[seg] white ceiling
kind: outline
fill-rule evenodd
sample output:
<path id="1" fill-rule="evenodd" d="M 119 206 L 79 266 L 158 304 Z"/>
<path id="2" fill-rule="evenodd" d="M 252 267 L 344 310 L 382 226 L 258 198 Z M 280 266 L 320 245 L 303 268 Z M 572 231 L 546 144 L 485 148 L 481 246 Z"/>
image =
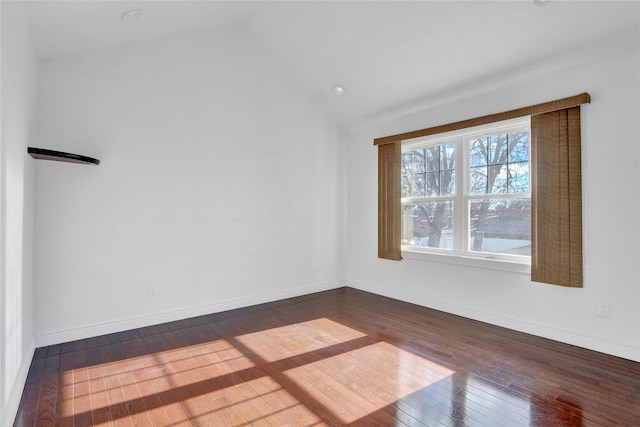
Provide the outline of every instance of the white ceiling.
<path id="1" fill-rule="evenodd" d="M 377 117 L 381 118 L 391 111 L 404 111 L 528 78 L 533 75 L 555 71 L 638 49 L 640 44 L 640 1 L 570 1 L 552 0 L 547 6 L 537 7 L 530 1 L 317 1 L 256 1 L 29 1 L 24 4 L 37 57 L 43 59 L 142 41 L 177 33 L 237 24 L 253 33 L 259 41 L 312 96 L 323 99 L 335 113 L 341 123 L 351 125 Z M 121 16 L 130 9 L 141 9 L 145 12 L 139 21 L 123 22 Z M 347 95 L 336 97 L 332 91 L 333 84 L 345 85 Z"/>

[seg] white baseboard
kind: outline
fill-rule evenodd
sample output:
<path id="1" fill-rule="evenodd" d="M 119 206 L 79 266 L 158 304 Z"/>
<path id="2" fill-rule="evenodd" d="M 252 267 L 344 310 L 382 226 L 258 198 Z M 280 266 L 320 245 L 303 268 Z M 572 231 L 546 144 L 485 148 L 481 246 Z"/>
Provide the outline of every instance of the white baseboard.
<path id="1" fill-rule="evenodd" d="M 35 338 L 32 338 L 28 345 L 27 351 L 23 359 L 15 381 L 12 387 L 6 406 L 2 412 L 2 418 L 0 421 L 0 427 L 9 427 L 13 426 L 27 378 L 29 370 L 34 354 L 36 347 L 36 343 Z"/>
<path id="2" fill-rule="evenodd" d="M 347 286 L 369 292 L 445 312 L 502 327 L 584 348 L 619 357 L 640 362 L 640 349 L 601 340 L 575 333 L 517 319 L 485 312 L 474 309 L 403 292 L 356 280 L 347 280 Z"/>
<path id="3" fill-rule="evenodd" d="M 338 288 L 346 286 L 345 281 L 341 280 L 314 284 L 273 292 L 265 293 L 248 297 L 226 300 L 210 304 L 138 317 L 92 325 L 66 330 L 37 335 L 36 340 L 37 347 L 46 346 L 113 333 L 179 320 L 255 305 Z"/>

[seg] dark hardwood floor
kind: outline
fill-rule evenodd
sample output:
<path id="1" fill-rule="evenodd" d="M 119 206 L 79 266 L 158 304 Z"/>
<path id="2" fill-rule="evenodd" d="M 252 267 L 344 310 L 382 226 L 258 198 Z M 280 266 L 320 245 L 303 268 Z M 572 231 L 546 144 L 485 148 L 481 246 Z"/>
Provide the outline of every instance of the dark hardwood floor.
<path id="1" fill-rule="evenodd" d="M 263 426 L 597 426 L 640 426 L 640 364 L 347 288 L 104 336 L 37 349 L 14 426 Z"/>

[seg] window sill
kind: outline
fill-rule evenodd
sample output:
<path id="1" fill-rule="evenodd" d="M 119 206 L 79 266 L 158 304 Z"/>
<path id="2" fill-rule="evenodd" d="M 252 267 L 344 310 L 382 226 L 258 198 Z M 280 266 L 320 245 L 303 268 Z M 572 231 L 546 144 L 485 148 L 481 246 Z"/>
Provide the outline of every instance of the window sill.
<path id="1" fill-rule="evenodd" d="M 525 263 L 492 259 L 463 256 L 457 254 L 431 253 L 419 251 L 415 251 L 402 249 L 402 258 L 421 261 L 436 262 L 463 266 L 505 271 L 526 274 L 530 274 L 531 268 L 530 263 Z"/>

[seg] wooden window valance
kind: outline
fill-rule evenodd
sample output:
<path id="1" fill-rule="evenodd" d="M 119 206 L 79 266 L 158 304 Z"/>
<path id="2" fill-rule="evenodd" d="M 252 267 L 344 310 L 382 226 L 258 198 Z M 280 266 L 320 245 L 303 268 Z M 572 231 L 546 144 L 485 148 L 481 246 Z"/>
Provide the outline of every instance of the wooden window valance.
<path id="1" fill-rule="evenodd" d="M 428 128 L 374 139 L 374 145 L 382 145 L 422 137 L 488 124 L 511 119 L 539 114 L 547 113 L 581 105 L 581 104 L 590 103 L 591 99 L 589 93 L 583 93 L 574 96 L 503 112 L 460 121 Z"/>

